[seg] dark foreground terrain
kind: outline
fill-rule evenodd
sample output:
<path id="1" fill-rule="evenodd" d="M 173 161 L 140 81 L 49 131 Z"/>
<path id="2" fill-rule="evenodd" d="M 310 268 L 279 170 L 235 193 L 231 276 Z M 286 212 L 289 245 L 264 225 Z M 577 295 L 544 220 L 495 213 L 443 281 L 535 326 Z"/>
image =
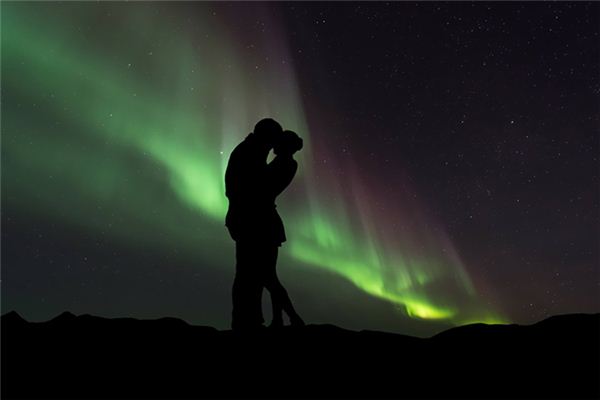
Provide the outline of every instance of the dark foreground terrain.
<path id="1" fill-rule="evenodd" d="M 298 329 L 268 330 L 252 335 L 241 335 L 208 327 L 192 326 L 180 320 L 168 318 L 156 320 L 110 319 L 65 313 L 48 322 L 31 324 L 12 311 L 2 317 L 2 398 L 9 398 L 358 398 L 598 398 L 600 394 L 600 313 L 556 316 L 530 326 L 477 324 L 452 329 L 428 339 L 368 331 L 354 332 L 327 325 L 312 325 Z"/>

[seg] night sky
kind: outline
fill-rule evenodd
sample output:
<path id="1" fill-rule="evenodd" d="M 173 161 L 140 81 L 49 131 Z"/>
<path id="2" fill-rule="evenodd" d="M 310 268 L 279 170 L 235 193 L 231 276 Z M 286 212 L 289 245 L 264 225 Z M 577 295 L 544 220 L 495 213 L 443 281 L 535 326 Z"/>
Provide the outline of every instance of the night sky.
<path id="1" fill-rule="evenodd" d="M 531 323 L 555 314 L 600 311 L 599 227 L 600 5 L 592 3 L 435 3 L 431 2 L 349 3 L 207 3 L 109 2 L 2 3 L 2 314 L 13 309 L 32 321 L 46 320 L 65 310 L 109 317 L 155 318 L 169 316 L 222 329 L 229 327 L 235 248 L 223 224 L 226 210 L 223 176 L 229 154 L 262 117 L 272 117 L 304 138 L 305 148 L 297 155 L 299 175 L 277 202 L 289 238 L 280 251 L 278 271 L 299 312 L 308 323 L 330 323 L 352 329 L 384 330 L 423 336 L 466 322 Z"/>

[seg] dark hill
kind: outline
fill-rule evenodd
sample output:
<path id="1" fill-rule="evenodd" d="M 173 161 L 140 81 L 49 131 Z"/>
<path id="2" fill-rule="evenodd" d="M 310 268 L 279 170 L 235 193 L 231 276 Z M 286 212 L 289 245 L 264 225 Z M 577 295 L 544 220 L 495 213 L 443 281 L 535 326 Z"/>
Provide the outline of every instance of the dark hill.
<path id="1" fill-rule="evenodd" d="M 66 312 L 47 322 L 30 324 L 13 311 L 2 316 L 2 398 L 465 398 L 598 398 L 600 394 L 600 314 L 580 314 L 556 316 L 530 326 L 478 324 L 454 328 L 427 339 L 369 331 L 354 332 L 329 325 L 311 325 L 298 329 L 267 330 L 251 335 L 241 335 L 208 327 L 192 326 L 178 319 L 138 320 L 130 318 L 107 319 L 88 315 L 77 316 Z"/>

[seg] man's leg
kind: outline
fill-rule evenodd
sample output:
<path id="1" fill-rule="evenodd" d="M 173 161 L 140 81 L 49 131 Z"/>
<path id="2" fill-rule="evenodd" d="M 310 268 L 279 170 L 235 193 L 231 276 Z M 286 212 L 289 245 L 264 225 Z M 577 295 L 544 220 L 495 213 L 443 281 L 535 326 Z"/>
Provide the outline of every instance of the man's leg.
<path id="1" fill-rule="evenodd" d="M 276 265 L 278 254 L 278 247 L 274 246 L 266 246 L 264 254 L 264 265 L 263 263 L 264 271 L 263 280 L 264 286 L 269 291 L 272 305 L 272 321 L 271 326 L 277 327 L 283 325 L 283 320 L 282 316 L 283 312 L 281 289 L 280 291 L 281 285 L 278 280 L 276 273 Z"/>
<path id="2" fill-rule="evenodd" d="M 232 290 L 233 311 L 232 314 L 232 329 L 256 328 L 262 325 L 264 321 L 262 314 L 262 282 L 259 269 L 260 261 L 260 252 L 253 244 L 245 242 L 236 242 L 236 273 Z"/>

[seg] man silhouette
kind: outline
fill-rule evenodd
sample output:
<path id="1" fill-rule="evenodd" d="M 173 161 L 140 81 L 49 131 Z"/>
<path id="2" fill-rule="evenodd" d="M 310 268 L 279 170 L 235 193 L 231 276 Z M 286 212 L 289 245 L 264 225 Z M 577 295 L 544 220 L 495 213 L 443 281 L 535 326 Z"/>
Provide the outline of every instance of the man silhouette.
<path id="1" fill-rule="evenodd" d="M 236 271 L 232 291 L 233 308 L 232 315 L 232 330 L 253 330 L 263 326 L 262 303 L 262 291 L 264 283 L 264 274 L 269 264 L 276 263 L 278 247 L 285 239 L 282 223 L 274 218 L 275 210 L 270 188 L 267 166 L 267 158 L 278 137 L 283 131 L 281 125 L 272 119 L 267 118 L 260 121 L 255 125 L 254 130 L 231 153 L 225 175 L 226 196 L 229 200 L 229 207 L 226 218 L 226 225 L 232 238 L 236 243 Z"/>

